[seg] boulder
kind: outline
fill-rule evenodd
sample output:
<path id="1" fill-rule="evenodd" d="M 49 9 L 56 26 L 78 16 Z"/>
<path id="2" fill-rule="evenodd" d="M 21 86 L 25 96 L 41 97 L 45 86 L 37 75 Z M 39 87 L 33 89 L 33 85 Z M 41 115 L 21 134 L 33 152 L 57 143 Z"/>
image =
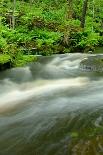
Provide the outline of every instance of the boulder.
<path id="1" fill-rule="evenodd" d="M 82 60 L 81 61 L 79 67 L 81 70 L 89 71 L 102 72 L 103 72 L 103 55 L 90 55 L 88 56 Z"/>

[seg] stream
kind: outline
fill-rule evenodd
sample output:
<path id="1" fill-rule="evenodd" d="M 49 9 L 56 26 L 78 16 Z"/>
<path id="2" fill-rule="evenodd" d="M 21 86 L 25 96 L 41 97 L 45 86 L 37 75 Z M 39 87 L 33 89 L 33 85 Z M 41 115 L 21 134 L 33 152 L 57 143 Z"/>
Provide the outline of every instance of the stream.
<path id="1" fill-rule="evenodd" d="M 103 73 L 88 72 L 79 70 L 79 64 L 81 60 L 87 56 L 86 54 L 81 54 L 69 54 L 59 55 L 44 57 L 40 57 L 38 61 L 27 65 L 27 66 L 19 68 L 15 68 L 1 72 L 0 75 L 0 155 L 103 155 Z"/>

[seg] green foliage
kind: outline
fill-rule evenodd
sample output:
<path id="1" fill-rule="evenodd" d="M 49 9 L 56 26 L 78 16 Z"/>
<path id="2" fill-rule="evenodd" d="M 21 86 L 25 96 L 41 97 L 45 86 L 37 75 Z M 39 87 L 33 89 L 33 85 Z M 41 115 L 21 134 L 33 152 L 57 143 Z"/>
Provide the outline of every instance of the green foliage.
<path id="1" fill-rule="evenodd" d="M 36 0 L 31 3 L 29 0 L 22 1 L 16 0 L 16 8 L 15 6 L 16 11 L 14 12 L 15 18 L 15 29 L 12 28 L 13 5 L 13 1 L 9 0 L 0 0 L 0 15 L 1 13 L 0 20 L 0 53 L 9 55 L 13 64 L 14 65 L 23 64 L 30 59 L 23 58 L 23 49 L 31 50 L 35 48 L 37 52 L 34 52 L 34 54 L 38 52 L 43 55 L 49 55 L 57 53 L 62 53 L 76 51 L 82 52 L 89 47 L 90 48 L 103 45 L 103 1 L 101 0 L 99 2 L 95 0 L 94 9 L 95 13 L 93 19 L 93 4 L 91 0 L 88 3 L 88 9 L 86 19 L 86 25 L 84 31 L 80 27 L 81 17 L 83 1 L 82 0 L 76 1 L 78 0 L 73 0 L 72 7 L 72 17 L 70 20 L 68 17 L 68 10 L 69 6 L 67 5 L 67 1 L 63 0 L 42 0 L 44 1 Z M 33 60 L 30 58 L 31 62 Z"/>
<path id="2" fill-rule="evenodd" d="M 87 36 L 86 37 L 83 35 L 79 43 L 79 46 L 83 47 L 90 46 L 98 46 L 99 45 L 99 41 L 100 37 L 99 34 L 95 33 L 87 32 Z"/>
<path id="3" fill-rule="evenodd" d="M 98 46 L 100 37 L 98 33 L 89 33 L 88 38 L 87 36 L 86 40 L 87 45 L 91 46 L 90 45 L 94 46 Z"/>
<path id="4" fill-rule="evenodd" d="M 36 40 L 36 44 L 38 48 L 42 47 L 43 46 L 51 46 L 58 42 L 59 41 L 60 41 L 62 34 L 58 32 L 50 32 L 46 30 L 42 31 L 44 30 L 37 30 L 39 31 L 35 31 Z"/>
<path id="5" fill-rule="evenodd" d="M 0 39 L 0 52 L 3 52 L 7 44 L 6 40 L 2 37 Z"/>

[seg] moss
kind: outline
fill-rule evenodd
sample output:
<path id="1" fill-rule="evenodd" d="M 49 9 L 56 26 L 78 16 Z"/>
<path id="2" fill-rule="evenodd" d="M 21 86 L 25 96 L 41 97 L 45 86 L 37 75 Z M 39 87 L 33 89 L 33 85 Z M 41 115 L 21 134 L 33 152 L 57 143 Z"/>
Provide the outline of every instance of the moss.
<path id="1" fill-rule="evenodd" d="M 11 62 L 11 57 L 9 55 L 5 54 L 0 54 L 0 64 L 4 64 L 8 62 Z"/>
<path id="2" fill-rule="evenodd" d="M 16 60 L 16 61 L 14 65 L 14 67 L 18 67 L 23 66 L 30 62 L 33 62 L 37 60 L 37 57 L 33 55 L 23 55 L 23 56 Z"/>
<path id="3" fill-rule="evenodd" d="M 23 66 L 30 62 L 33 62 L 37 60 L 37 57 L 33 55 L 22 55 L 16 59 L 13 60 L 9 55 L 5 54 L 0 54 L 0 70 L 4 70 L 12 67 L 18 67 Z"/>
<path id="4" fill-rule="evenodd" d="M 5 54 L 0 54 L 0 71 L 4 71 L 3 70 L 11 68 L 12 65 L 11 58 L 9 55 Z"/>
<path id="5" fill-rule="evenodd" d="M 78 138 L 78 136 L 79 136 L 77 132 L 72 132 L 71 135 L 72 138 Z"/>

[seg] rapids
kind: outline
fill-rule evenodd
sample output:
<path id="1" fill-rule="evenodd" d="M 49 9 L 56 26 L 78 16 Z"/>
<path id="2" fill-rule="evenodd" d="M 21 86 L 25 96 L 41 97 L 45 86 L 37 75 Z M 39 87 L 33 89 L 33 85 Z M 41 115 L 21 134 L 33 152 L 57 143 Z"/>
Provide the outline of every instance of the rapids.
<path id="1" fill-rule="evenodd" d="M 98 73 L 84 72 L 79 69 L 79 64 L 82 59 L 87 56 L 83 54 L 66 54 L 64 55 L 57 55 L 49 57 L 40 57 L 38 61 L 21 68 L 14 68 L 0 73 L 0 155 L 99 155 L 103 154 L 103 73 Z"/>

